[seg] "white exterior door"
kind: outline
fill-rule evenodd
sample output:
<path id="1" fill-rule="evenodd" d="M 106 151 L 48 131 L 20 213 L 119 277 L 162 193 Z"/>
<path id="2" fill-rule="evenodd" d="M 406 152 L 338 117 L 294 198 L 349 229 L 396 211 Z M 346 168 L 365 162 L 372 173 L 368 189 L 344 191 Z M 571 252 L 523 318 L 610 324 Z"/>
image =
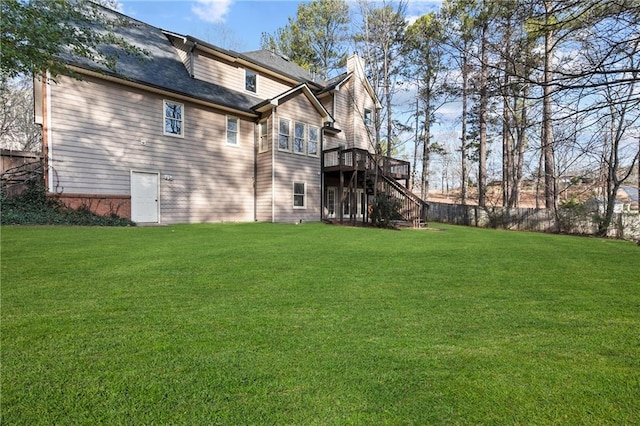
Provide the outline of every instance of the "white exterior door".
<path id="1" fill-rule="evenodd" d="M 159 176 L 157 173 L 137 172 L 131 171 L 131 218 L 133 222 L 150 223 L 158 223 L 159 213 Z"/>
<path id="2" fill-rule="evenodd" d="M 336 216 L 336 198 L 337 188 L 333 187 L 328 187 L 327 190 L 327 217 L 330 218 L 335 218 Z"/>
<path id="3" fill-rule="evenodd" d="M 345 188 L 344 193 L 343 212 L 343 216 L 347 217 L 352 214 L 356 217 L 361 218 L 363 217 L 366 206 L 366 199 L 364 189 L 358 188 L 354 191 L 355 200 L 352 199 L 350 190 Z"/>
<path id="4" fill-rule="evenodd" d="M 357 203 L 357 207 L 356 216 L 361 219 L 364 215 L 364 213 L 366 206 L 364 189 L 357 189 L 356 191 Z"/>

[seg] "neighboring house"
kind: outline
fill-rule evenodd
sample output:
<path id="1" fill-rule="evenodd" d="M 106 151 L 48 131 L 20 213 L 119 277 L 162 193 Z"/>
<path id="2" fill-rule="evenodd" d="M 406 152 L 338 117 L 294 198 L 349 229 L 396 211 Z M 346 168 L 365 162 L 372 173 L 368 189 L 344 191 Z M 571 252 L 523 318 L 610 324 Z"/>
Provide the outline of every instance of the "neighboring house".
<path id="1" fill-rule="evenodd" d="M 590 197 L 585 203 L 586 210 L 589 212 L 594 213 L 604 214 L 606 211 L 606 199 L 599 197 Z M 614 202 L 613 213 L 622 213 L 630 210 L 630 205 L 627 203 L 623 203 L 620 199 L 616 198 Z"/>
<path id="2" fill-rule="evenodd" d="M 46 179 L 49 191 L 71 206 L 83 205 L 101 213 L 115 212 L 141 223 L 183 223 L 225 221 L 299 222 L 332 219 L 343 221 L 367 220 L 372 187 L 401 201 L 406 220 L 419 221 L 425 204 L 407 190 L 410 163 L 371 155 L 374 147 L 373 122 L 380 105 L 365 75 L 363 61 L 355 54 L 348 59 L 346 73 L 326 82 L 281 56 L 265 50 L 243 53 L 225 50 L 195 38 L 172 33 L 132 19 L 132 25 L 118 30 L 121 36 L 150 53 L 145 61 L 124 55 L 119 59 L 115 73 L 68 56 L 67 64 L 83 78 L 58 77 L 56 82 L 37 84 L 36 119 L 42 124 L 47 166 Z"/>

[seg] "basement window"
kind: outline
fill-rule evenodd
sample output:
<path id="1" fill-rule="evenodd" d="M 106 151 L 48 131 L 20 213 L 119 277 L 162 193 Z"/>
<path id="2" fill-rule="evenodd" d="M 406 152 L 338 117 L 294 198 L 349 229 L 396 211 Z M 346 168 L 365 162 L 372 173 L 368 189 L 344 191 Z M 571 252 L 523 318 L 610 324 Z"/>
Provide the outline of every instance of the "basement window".
<path id="1" fill-rule="evenodd" d="M 293 205 L 294 209 L 302 209 L 306 208 L 306 203 L 305 205 L 306 197 L 306 184 L 301 182 L 293 182 Z"/>

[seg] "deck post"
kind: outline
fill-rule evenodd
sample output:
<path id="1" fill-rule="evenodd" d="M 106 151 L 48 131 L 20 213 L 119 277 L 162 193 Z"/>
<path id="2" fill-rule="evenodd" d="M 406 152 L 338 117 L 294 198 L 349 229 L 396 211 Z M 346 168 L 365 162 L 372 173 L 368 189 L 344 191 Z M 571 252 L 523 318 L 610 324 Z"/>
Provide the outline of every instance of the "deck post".
<path id="1" fill-rule="evenodd" d="M 339 200 L 340 200 L 338 208 L 339 210 L 339 220 L 342 225 L 343 221 L 343 217 L 344 191 L 344 173 L 341 168 L 339 172 L 339 186 L 338 190 L 339 194 Z"/>

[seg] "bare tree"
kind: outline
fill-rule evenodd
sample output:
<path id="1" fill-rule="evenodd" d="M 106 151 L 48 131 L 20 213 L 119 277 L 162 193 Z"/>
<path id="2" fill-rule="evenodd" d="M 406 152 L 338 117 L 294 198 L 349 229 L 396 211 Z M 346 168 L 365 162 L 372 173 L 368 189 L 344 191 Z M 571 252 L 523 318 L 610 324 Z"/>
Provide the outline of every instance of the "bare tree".
<path id="1" fill-rule="evenodd" d="M 390 156 L 393 149 L 394 132 L 393 119 L 393 98 L 397 91 L 397 80 L 401 71 L 401 51 L 404 42 L 406 3 L 402 1 L 398 3 L 395 8 L 385 0 L 379 8 L 376 4 L 363 1 L 359 2 L 363 21 L 360 29 L 356 35 L 355 39 L 369 67 L 369 77 L 383 106 L 381 113 L 375 123 L 377 144 L 376 151 L 380 154 L 380 147 L 382 124 L 383 118 L 386 123 L 385 138 L 387 142 L 386 156 Z"/>
<path id="2" fill-rule="evenodd" d="M 422 16 L 407 29 L 404 53 L 406 58 L 405 72 L 408 77 L 412 76 L 418 79 L 418 99 L 422 100 L 423 110 L 421 115 L 424 121 L 422 147 L 421 199 L 427 200 L 429 193 L 429 178 L 430 174 L 429 165 L 431 152 L 441 152 L 439 145 L 431 143 L 431 128 L 435 120 L 435 113 L 443 104 L 443 98 L 447 92 L 447 79 L 443 77 L 447 70 L 444 60 L 445 54 L 443 47 L 444 43 L 445 21 L 438 15 L 431 13 Z M 416 150 L 418 143 L 416 139 Z"/>
<path id="3" fill-rule="evenodd" d="M 0 78 L 0 98 L 1 102 L 0 109 L 0 147 L 4 149 L 41 152 L 41 128 L 34 123 L 34 108 L 33 85 L 32 79 L 23 75 L 12 79 L 6 78 Z"/>

